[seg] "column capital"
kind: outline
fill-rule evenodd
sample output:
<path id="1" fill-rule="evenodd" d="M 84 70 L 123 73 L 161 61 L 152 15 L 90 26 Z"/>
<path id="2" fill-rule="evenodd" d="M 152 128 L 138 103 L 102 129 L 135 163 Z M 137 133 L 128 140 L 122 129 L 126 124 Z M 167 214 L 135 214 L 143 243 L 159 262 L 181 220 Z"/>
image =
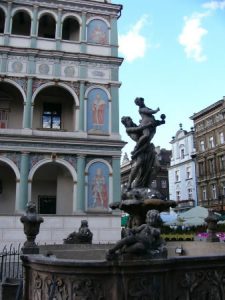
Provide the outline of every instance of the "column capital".
<path id="1" fill-rule="evenodd" d="M 77 154 L 77 158 L 80 159 L 85 159 L 86 158 L 86 154 Z"/>

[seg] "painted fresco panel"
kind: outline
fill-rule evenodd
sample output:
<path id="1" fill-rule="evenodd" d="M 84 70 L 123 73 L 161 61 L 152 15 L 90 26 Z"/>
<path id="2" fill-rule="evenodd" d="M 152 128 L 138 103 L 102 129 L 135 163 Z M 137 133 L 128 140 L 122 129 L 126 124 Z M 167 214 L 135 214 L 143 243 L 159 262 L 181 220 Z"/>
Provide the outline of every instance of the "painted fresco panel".
<path id="1" fill-rule="evenodd" d="M 107 165 L 101 162 L 97 162 L 92 164 L 89 168 L 88 173 L 88 195 L 87 208 L 90 209 L 95 209 L 108 210 L 108 206 L 109 184 L 109 170 Z"/>
<path id="2" fill-rule="evenodd" d="M 88 94 L 87 115 L 87 131 L 90 133 L 99 134 L 103 133 L 108 133 L 109 129 L 109 110 L 108 97 L 106 93 L 106 92 L 99 88 L 94 88 L 96 89 L 91 90 L 89 94 Z"/>
<path id="3" fill-rule="evenodd" d="M 108 44 L 109 39 L 108 35 L 108 29 L 107 25 L 104 21 L 95 19 L 97 20 L 93 20 L 88 24 L 87 31 L 87 41 L 91 43 L 104 44 Z"/>

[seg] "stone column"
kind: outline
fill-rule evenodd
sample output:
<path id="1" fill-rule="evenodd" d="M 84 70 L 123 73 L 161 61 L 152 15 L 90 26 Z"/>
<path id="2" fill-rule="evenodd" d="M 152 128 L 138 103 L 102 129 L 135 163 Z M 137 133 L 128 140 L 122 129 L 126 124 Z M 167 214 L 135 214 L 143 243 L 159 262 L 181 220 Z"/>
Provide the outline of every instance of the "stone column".
<path id="1" fill-rule="evenodd" d="M 110 42 L 111 46 L 111 55 L 115 57 L 118 57 L 118 37 L 117 22 L 117 18 L 112 16 L 111 19 L 111 33 L 110 38 L 111 38 Z"/>
<path id="2" fill-rule="evenodd" d="M 79 108 L 80 106 L 79 113 L 79 131 L 84 131 L 84 105 L 85 89 L 85 83 L 84 81 L 80 81 L 80 99 Z"/>
<path id="3" fill-rule="evenodd" d="M 12 1 L 9 1 L 8 4 L 6 17 L 5 24 L 5 28 L 4 43 L 5 46 L 9 45 L 9 39 L 10 31 L 11 19 L 12 5 Z"/>
<path id="4" fill-rule="evenodd" d="M 25 104 L 24 108 L 23 121 L 23 128 L 30 128 L 32 127 L 31 122 L 31 110 L 32 92 L 32 85 L 33 81 L 32 77 L 29 77 L 27 80 L 27 95 Z"/>
<path id="5" fill-rule="evenodd" d="M 76 205 L 76 207 L 74 202 L 74 213 L 80 213 L 84 212 L 85 208 L 85 156 L 83 155 L 78 155 L 77 160 L 77 194 Z"/>
<path id="6" fill-rule="evenodd" d="M 59 8 L 58 11 L 58 15 L 56 27 L 56 50 L 60 51 L 61 49 L 61 42 L 62 26 L 62 8 Z"/>
<path id="7" fill-rule="evenodd" d="M 4 73 L 2 74 L 6 73 L 7 69 L 7 61 L 8 55 L 3 53 L 2 56 L 1 71 L 1 73 Z"/>
<path id="8" fill-rule="evenodd" d="M 112 160 L 113 178 L 113 196 L 112 202 L 120 202 L 121 200 L 121 194 L 120 177 L 120 156 L 113 156 Z"/>
<path id="9" fill-rule="evenodd" d="M 118 86 L 114 85 L 111 85 L 111 91 L 112 107 L 111 113 L 112 119 L 111 117 L 112 123 L 111 127 L 112 129 L 112 133 L 118 133 L 119 135 L 119 90 Z"/>
<path id="10" fill-rule="evenodd" d="M 36 48 L 37 40 L 38 29 L 37 27 L 38 21 L 37 23 L 38 19 L 38 7 L 39 6 L 35 5 L 33 7 L 33 17 L 31 25 L 31 48 Z"/>
<path id="11" fill-rule="evenodd" d="M 86 33 L 86 12 L 82 12 L 82 19 L 81 34 L 81 46 L 80 46 L 81 48 L 80 49 L 81 53 L 86 53 L 86 38 L 87 40 Z"/>
<path id="12" fill-rule="evenodd" d="M 16 202 L 16 211 L 18 212 L 25 211 L 26 206 L 28 202 L 28 183 L 29 165 L 29 153 L 27 152 L 25 152 L 21 154 L 21 158 L 20 173 L 21 174 L 20 187 L 18 202 L 17 204 Z"/>

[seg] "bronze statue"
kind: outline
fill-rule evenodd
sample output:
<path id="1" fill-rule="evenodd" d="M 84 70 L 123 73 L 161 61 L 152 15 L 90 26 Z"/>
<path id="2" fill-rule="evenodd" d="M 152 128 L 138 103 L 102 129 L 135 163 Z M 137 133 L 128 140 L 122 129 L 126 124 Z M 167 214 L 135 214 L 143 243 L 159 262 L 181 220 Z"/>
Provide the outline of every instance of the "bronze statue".
<path id="1" fill-rule="evenodd" d="M 131 154 L 132 162 L 135 163 L 132 168 L 128 182 L 127 189 L 130 190 L 132 186 L 133 181 L 135 180 L 133 187 L 140 188 L 149 188 L 157 167 L 156 158 L 154 144 L 150 143 L 156 132 L 156 127 L 160 125 L 165 124 L 165 116 L 163 113 L 161 116 L 161 120 L 156 120 L 153 115 L 159 111 L 159 107 L 155 110 L 149 108 L 145 106 L 143 98 L 136 98 L 135 103 L 139 108 L 139 112 L 141 117 L 140 124 L 136 125 L 130 117 L 126 116 L 122 117 L 121 121 L 126 128 L 127 133 L 136 143 L 135 147 Z"/>
<path id="2" fill-rule="evenodd" d="M 75 232 L 70 233 L 66 239 L 64 239 L 64 244 L 92 244 L 92 240 L 93 234 L 88 227 L 88 223 L 87 220 L 82 220 L 81 223 L 81 225 L 78 232 L 73 231 Z"/>
<path id="3" fill-rule="evenodd" d="M 142 254 L 149 256 L 150 258 L 155 257 L 164 257 L 168 254 L 163 241 L 160 236 L 160 230 L 159 228 L 162 222 L 159 212 L 156 210 L 149 210 L 146 215 L 146 223 L 131 229 L 127 229 L 127 233 L 126 236 L 116 243 L 114 247 L 108 250 L 107 257 L 109 260 L 114 259 L 119 250 L 120 254 L 124 253 L 137 254 L 137 255 Z"/>

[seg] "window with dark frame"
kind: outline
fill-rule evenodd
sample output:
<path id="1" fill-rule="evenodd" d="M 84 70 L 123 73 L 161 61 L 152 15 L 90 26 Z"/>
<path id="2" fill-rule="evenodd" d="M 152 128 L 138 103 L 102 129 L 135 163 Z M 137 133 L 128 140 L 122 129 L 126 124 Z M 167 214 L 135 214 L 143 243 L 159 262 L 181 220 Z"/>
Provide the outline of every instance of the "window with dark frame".
<path id="1" fill-rule="evenodd" d="M 51 196 L 39 195 L 38 198 L 38 213 L 41 214 L 56 214 L 56 196 Z"/>
<path id="2" fill-rule="evenodd" d="M 49 103 L 44 103 L 43 108 L 42 123 L 42 127 L 45 129 L 57 129 L 57 130 L 61 129 L 61 104 Z"/>
<path id="3" fill-rule="evenodd" d="M 5 109 L 1 109 L 0 107 L 0 128 L 1 128 L 3 129 L 8 127 L 8 117 L 9 111 Z"/>

